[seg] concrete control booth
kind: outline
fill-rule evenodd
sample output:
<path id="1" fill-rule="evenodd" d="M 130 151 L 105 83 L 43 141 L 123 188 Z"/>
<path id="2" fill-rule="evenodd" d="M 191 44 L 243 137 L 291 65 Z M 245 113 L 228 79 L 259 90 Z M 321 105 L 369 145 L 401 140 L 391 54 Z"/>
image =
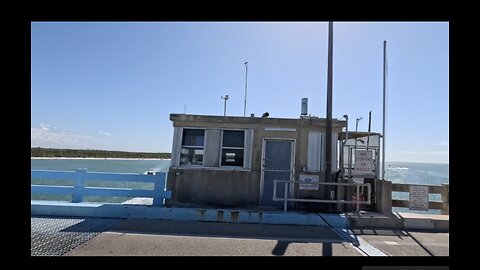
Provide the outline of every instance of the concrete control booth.
<path id="1" fill-rule="evenodd" d="M 166 200 L 166 204 L 177 206 L 230 207 L 281 207 L 283 201 L 273 201 L 274 180 L 302 180 L 307 176 L 310 181 L 324 182 L 325 158 L 326 119 L 306 116 L 295 119 L 260 117 L 209 116 L 204 115 L 171 114 L 169 119 L 173 122 L 174 133 L 171 165 L 168 172 L 167 189 L 172 191 L 172 200 Z M 306 188 L 296 184 L 290 187 L 288 191 L 289 198 L 304 198 L 325 199 L 324 186 L 312 185 Z M 332 119 L 332 172 L 334 176 L 338 169 L 339 135 L 346 126 L 346 121 Z M 279 183 L 276 187 L 276 196 L 282 198 L 285 193 L 284 185 Z M 295 206 L 295 202 L 289 205 Z"/>

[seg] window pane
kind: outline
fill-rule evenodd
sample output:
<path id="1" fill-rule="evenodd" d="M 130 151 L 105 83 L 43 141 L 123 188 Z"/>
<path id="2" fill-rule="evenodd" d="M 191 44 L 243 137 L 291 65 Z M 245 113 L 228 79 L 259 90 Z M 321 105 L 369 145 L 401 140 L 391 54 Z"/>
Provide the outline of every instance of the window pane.
<path id="1" fill-rule="evenodd" d="M 233 131 L 225 130 L 223 133 L 223 147 L 244 147 L 244 131 Z"/>
<path id="2" fill-rule="evenodd" d="M 221 165 L 224 166 L 243 166 L 243 162 L 244 150 L 242 149 L 222 149 L 222 160 Z"/>
<path id="3" fill-rule="evenodd" d="M 187 146 L 204 146 L 204 130 L 202 129 L 184 129 L 182 140 L 182 145 Z"/>
<path id="4" fill-rule="evenodd" d="M 203 163 L 203 157 L 204 151 L 203 149 L 187 148 L 182 148 L 181 151 L 180 160 L 180 164 L 183 165 L 202 165 Z"/>

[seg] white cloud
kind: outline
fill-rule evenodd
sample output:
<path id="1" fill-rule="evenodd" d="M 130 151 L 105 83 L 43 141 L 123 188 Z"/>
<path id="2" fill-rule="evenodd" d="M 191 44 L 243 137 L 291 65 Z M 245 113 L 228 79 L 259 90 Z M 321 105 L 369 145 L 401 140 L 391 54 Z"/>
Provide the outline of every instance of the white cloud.
<path id="1" fill-rule="evenodd" d="M 98 130 L 98 134 L 107 136 L 111 136 L 112 135 L 108 132 L 100 130 Z"/>
<path id="2" fill-rule="evenodd" d="M 48 131 L 50 128 L 50 126 L 48 124 L 40 123 L 40 126 L 42 130 Z"/>
<path id="3" fill-rule="evenodd" d="M 441 142 L 436 144 L 436 145 L 441 146 L 449 146 L 449 141 L 445 141 Z"/>
<path id="4" fill-rule="evenodd" d="M 62 129 L 60 132 L 51 130 L 48 124 L 41 123 L 39 128 L 31 128 L 31 146 L 59 148 L 70 148 L 85 147 L 90 144 L 96 140 L 94 137 L 80 134 L 75 134 L 70 131 L 72 129 Z"/>

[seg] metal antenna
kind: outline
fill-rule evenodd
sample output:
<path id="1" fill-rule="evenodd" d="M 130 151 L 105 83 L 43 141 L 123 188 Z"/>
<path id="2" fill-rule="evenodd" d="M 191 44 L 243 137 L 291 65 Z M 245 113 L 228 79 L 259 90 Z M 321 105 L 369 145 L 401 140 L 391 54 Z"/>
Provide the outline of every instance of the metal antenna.
<path id="1" fill-rule="evenodd" d="M 226 107 L 227 101 L 229 98 L 229 96 L 227 95 L 223 96 L 220 96 L 222 97 L 220 98 L 225 100 L 224 103 L 224 116 L 226 116 Z"/>
<path id="2" fill-rule="evenodd" d="M 247 86 L 248 70 L 248 62 L 246 62 L 244 63 L 246 68 L 245 83 L 245 90 L 244 107 L 244 117 L 246 116 L 246 112 L 247 96 Z"/>

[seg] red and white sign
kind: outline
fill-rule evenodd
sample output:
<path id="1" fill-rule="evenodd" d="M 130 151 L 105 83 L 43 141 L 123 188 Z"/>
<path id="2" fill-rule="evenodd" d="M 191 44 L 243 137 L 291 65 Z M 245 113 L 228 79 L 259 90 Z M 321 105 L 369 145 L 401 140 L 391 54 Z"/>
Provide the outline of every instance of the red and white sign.
<path id="1" fill-rule="evenodd" d="M 357 174 L 372 174 L 373 172 L 372 151 L 364 150 L 356 150 L 355 153 L 355 165 L 354 172 Z"/>

